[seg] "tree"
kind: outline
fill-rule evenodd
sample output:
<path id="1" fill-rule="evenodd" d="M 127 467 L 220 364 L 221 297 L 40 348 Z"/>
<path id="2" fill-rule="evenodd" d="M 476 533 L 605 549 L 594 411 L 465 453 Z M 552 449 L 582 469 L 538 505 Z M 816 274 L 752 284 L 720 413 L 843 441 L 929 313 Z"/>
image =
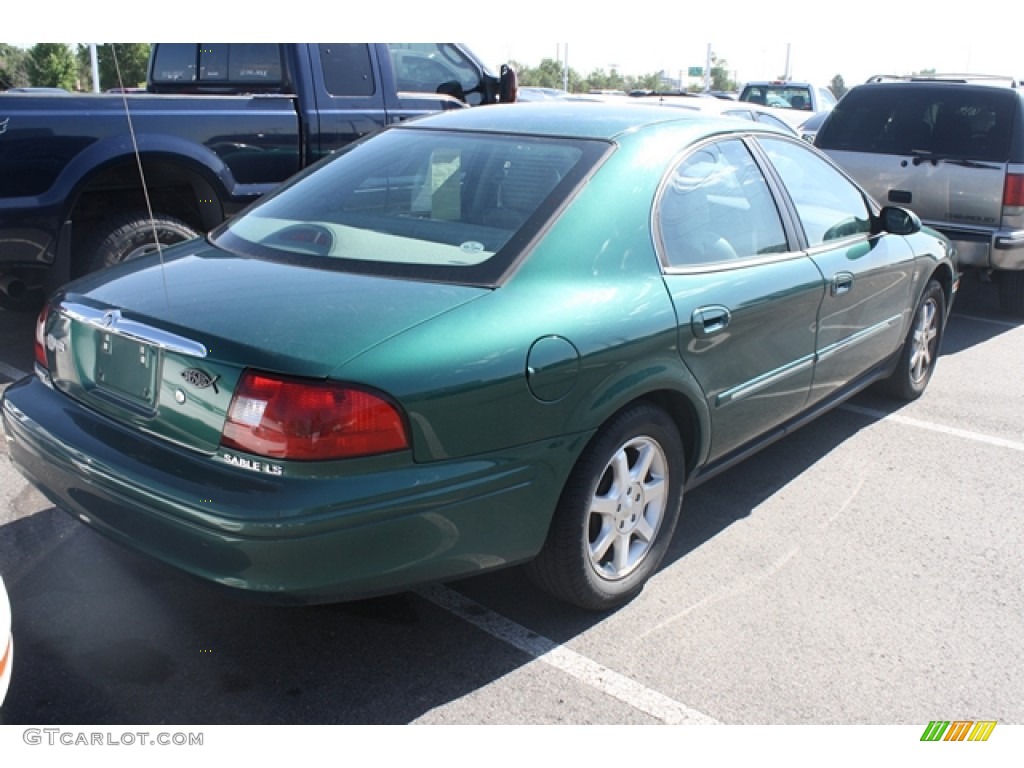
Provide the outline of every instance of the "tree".
<path id="1" fill-rule="evenodd" d="M 831 82 L 830 89 L 837 100 L 842 98 L 849 89 L 845 85 L 843 78 L 839 73 L 832 78 Z"/>
<path id="2" fill-rule="evenodd" d="M 73 90 L 77 84 L 77 64 L 74 53 L 68 45 L 61 43 L 39 43 L 30 48 L 27 55 L 27 71 L 31 85 L 41 87 L 55 87 Z"/>
<path id="3" fill-rule="evenodd" d="M 710 89 L 720 91 L 736 91 L 739 85 L 728 75 L 727 62 L 724 58 L 720 58 L 712 52 L 711 59 L 710 81 L 711 81 Z"/>
<path id="4" fill-rule="evenodd" d="M 724 59 L 719 59 L 713 52 L 711 58 L 710 81 L 709 90 L 722 91 L 737 91 L 738 85 L 735 80 L 731 78 L 727 68 L 728 62 Z M 700 83 L 691 83 L 687 89 L 691 92 L 702 92 L 704 88 L 703 78 Z"/>
<path id="5" fill-rule="evenodd" d="M 538 67 L 532 68 L 517 64 L 513 65 L 517 70 L 518 78 L 520 85 L 553 88 L 563 88 L 563 69 L 560 63 L 550 58 L 544 58 Z"/>
<path id="6" fill-rule="evenodd" d="M 27 51 L 8 44 L 0 44 L 0 89 L 29 86 L 29 78 L 27 66 Z"/>
<path id="7" fill-rule="evenodd" d="M 662 71 L 657 73 L 652 73 L 635 78 L 631 77 L 627 77 L 627 83 L 630 89 L 640 89 L 652 91 L 659 91 L 665 89 L 665 83 L 666 77 Z"/>
<path id="8" fill-rule="evenodd" d="M 148 64 L 151 46 L 147 43 L 118 43 L 97 45 L 97 52 L 100 86 L 101 92 L 116 87 L 137 87 L 145 82 L 148 74 Z M 82 76 L 82 82 L 91 82 L 91 58 L 89 46 L 80 44 L 77 51 L 78 66 Z M 119 81 L 118 68 L 121 76 Z"/>

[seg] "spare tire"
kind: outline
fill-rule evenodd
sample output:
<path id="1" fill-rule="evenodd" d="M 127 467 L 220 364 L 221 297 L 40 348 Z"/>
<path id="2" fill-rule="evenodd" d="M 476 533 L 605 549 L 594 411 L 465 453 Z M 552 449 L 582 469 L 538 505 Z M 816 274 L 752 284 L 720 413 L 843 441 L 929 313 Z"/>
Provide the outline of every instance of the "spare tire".
<path id="1" fill-rule="evenodd" d="M 197 237 L 201 234 L 180 219 L 156 213 L 151 219 L 144 211 L 124 213 L 103 221 L 91 234 L 86 241 L 78 263 L 80 274 L 92 272 L 127 261 L 157 250 L 157 241 L 162 248 Z"/>

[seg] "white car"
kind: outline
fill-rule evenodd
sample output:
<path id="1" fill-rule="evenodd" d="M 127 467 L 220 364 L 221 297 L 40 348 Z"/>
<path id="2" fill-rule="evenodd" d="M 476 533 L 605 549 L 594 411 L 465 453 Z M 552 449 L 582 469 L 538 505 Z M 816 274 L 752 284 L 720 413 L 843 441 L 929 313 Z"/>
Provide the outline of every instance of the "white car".
<path id="1" fill-rule="evenodd" d="M 13 637 L 11 633 L 11 614 L 9 601 L 2 577 L 0 577 L 0 705 L 3 701 L 9 685 L 14 654 L 14 648 Z"/>
<path id="2" fill-rule="evenodd" d="M 686 93 L 655 93 L 638 97 L 627 97 L 630 103 L 657 104 L 707 113 L 734 117 L 767 124 L 796 134 L 794 127 L 777 115 L 778 110 L 769 109 L 750 103 L 740 103 L 731 99 L 725 100 L 703 95 Z"/>
<path id="3" fill-rule="evenodd" d="M 805 82 L 798 82 L 787 80 L 774 80 L 770 81 L 751 81 L 745 84 L 739 96 L 739 101 L 754 104 L 767 109 L 796 129 L 813 114 L 830 111 L 836 104 L 837 100 L 829 88 Z"/>

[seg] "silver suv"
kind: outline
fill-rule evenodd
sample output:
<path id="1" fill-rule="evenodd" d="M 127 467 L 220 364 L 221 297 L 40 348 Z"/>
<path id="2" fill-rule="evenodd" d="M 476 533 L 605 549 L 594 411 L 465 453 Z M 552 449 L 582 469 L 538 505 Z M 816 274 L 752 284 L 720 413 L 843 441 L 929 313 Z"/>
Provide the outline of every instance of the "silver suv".
<path id="1" fill-rule="evenodd" d="M 957 247 L 960 266 L 981 269 L 998 281 L 1002 310 L 1024 317 L 1024 90 L 1009 78 L 937 75 L 929 78 L 876 77 L 848 91 L 821 126 L 814 142 L 884 205 L 890 203 L 912 209 L 930 226 L 947 235 Z"/>

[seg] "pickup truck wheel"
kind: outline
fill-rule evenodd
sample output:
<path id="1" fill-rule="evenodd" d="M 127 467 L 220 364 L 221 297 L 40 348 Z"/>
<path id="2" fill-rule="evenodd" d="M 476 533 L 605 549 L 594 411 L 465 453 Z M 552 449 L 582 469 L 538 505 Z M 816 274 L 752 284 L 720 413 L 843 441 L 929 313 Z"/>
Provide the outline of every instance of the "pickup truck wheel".
<path id="1" fill-rule="evenodd" d="M 1024 271 L 1005 271 L 998 274 L 998 283 L 1000 307 L 1004 312 L 1024 318 Z"/>
<path id="2" fill-rule="evenodd" d="M 157 240 L 162 248 L 197 237 L 199 233 L 181 220 L 165 215 L 155 215 L 152 220 L 143 212 L 131 212 L 107 220 L 97 227 L 89 237 L 83 249 L 82 271 L 86 273 L 95 271 L 127 261 L 157 250 Z"/>
<path id="3" fill-rule="evenodd" d="M 680 513 L 683 489 L 684 451 L 681 436 L 666 413 L 651 404 L 636 404 L 618 414 L 601 429 L 578 460 L 564 488 L 545 543 L 537 557 L 527 565 L 527 574 L 540 588 L 565 601 L 590 610 L 607 610 L 621 605 L 636 596 L 656 570 L 668 548 Z"/>
<path id="4" fill-rule="evenodd" d="M 896 368 L 892 375 L 880 383 L 884 393 L 901 400 L 910 401 L 919 397 L 928 385 L 936 364 L 945 324 L 945 295 L 941 286 L 936 280 L 930 280 L 917 307 Z"/>

